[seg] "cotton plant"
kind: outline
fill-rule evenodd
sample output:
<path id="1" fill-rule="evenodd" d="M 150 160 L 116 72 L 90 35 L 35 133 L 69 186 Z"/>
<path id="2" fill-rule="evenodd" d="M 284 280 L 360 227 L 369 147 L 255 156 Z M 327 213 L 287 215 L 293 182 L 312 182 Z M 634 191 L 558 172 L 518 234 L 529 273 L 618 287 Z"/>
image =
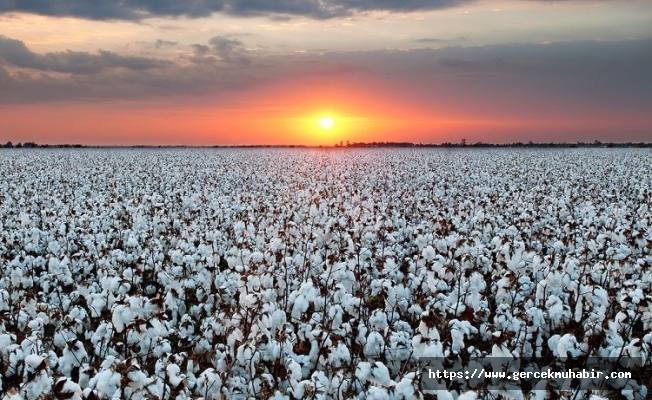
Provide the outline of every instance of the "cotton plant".
<path id="1" fill-rule="evenodd" d="M 650 302 L 652 219 L 647 203 L 651 192 L 643 179 L 652 169 L 647 158 L 635 150 L 573 152 L 553 150 L 543 159 L 534 152 L 507 150 L 444 153 L 439 151 L 345 152 L 334 154 L 285 150 L 183 150 L 60 153 L 57 149 L 24 166 L 30 180 L 9 167 L 0 188 L 6 194 L 0 206 L 0 355 L 5 370 L 0 396 L 24 398 L 15 382 L 22 382 L 26 357 L 37 356 L 47 361 L 43 393 L 87 399 L 128 395 L 134 399 L 154 396 L 166 399 L 203 398 L 422 398 L 417 381 L 418 357 L 499 354 L 514 356 L 644 354 L 649 350 Z M 9 152 L 0 163 L 29 161 L 35 154 Z M 367 364 L 379 373 L 357 377 Z M 639 388 L 623 388 L 634 398 L 641 395 Z M 466 392 L 458 398 L 478 398 L 482 393 Z M 608 167 L 612 174 L 606 178 L 596 172 Z"/>

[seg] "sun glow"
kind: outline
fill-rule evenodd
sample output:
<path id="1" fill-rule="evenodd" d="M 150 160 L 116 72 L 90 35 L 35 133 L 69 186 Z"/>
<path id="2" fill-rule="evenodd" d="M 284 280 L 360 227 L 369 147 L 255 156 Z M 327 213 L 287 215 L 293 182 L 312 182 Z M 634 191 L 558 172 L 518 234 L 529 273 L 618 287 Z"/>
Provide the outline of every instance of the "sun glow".
<path id="1" fill-rule="evenodd" d="M 329 117 L 323 117 L 319 120 L 319 124 L 322 129 L 327 130 L 331 129 L 334 125 L 334 121 L 333 118 Z"/>

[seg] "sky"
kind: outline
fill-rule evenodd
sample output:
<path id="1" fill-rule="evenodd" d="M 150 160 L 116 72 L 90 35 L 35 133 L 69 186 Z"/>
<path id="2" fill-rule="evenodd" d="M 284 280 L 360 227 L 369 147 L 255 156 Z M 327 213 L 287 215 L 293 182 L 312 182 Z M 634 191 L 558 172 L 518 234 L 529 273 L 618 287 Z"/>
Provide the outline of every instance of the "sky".
<path id="1" fill-rule="evenodd" d="M 331 145 L 341 142 L 371 142 L 456 143 L 464 139 L 467 143 L 652 141 L 652 0 L 277 0 L 96 0 L 0 0 L 0 141 L 100 145 Z"/>

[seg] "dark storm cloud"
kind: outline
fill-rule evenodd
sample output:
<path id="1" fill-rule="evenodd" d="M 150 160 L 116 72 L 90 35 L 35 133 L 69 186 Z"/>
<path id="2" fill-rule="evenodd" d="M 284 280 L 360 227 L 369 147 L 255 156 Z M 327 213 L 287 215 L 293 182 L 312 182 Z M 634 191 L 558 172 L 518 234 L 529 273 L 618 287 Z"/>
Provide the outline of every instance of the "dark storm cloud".
<path id="1" fill-rule="evenodd" d="M 59 52 L 51 52 L 44 54 L 37 54 L 28 49 L 22 41 L 0 36 L 0 58 L 6 65 L 45 71 L 50 71 L 77 74 L 95 74 L 106 68 L 123 68 L 131 70 L 145 70 L 165 66 L 167 62 L 143 57 L 123 56 L 113 52 L 99 50 L 97 54 L 71 51 Z"/>
<path id="2" fill-rule="evenodd" d="M 311 18 L 322 19 L 348 15 L 358 12 L 381 10 L 393 12 L 404 12 L 445 8 L 473 1 L 471 0 L 405 0 L 401 1 L 389 0 L 282 0 L 275 1 L 265 0 L 193 0 L 189 1 L 169 0 L 97 0 L 93 1 L 83 0 L 0 0 L 0 13 L 15 12 L 24 12 L 50 16 L 68 16 L 99 20 L 121 19 L 126 20 L 139 20 L 147 17 L 166 16 L 203 17 L 218 12 L 239 16 L 267 15 L 272 16 L 303 16 Z"/>

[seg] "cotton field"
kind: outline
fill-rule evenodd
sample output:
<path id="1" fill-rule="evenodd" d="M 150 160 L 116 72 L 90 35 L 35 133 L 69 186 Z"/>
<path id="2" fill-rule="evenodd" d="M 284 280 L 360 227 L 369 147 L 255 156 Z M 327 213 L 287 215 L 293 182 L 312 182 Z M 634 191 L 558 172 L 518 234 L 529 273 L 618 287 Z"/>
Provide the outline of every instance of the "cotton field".
<path id="1" fill-rule="evenodd" d="M 2 149 L 0 159 L 0 398 L 9 400 L 66 399 L 418 399 L 542 399 L 550 395 L 573 399 L 645 399 L 651 379 L 591 393 L 575 390 L 502 391 L 495 389 L 421 391 L 419 358 L 485 356 L 550 358 L 586 356 L 641 356 L 649 372 L 652 361 L 652 152 L 640 149 L 88 149 Z"/>

